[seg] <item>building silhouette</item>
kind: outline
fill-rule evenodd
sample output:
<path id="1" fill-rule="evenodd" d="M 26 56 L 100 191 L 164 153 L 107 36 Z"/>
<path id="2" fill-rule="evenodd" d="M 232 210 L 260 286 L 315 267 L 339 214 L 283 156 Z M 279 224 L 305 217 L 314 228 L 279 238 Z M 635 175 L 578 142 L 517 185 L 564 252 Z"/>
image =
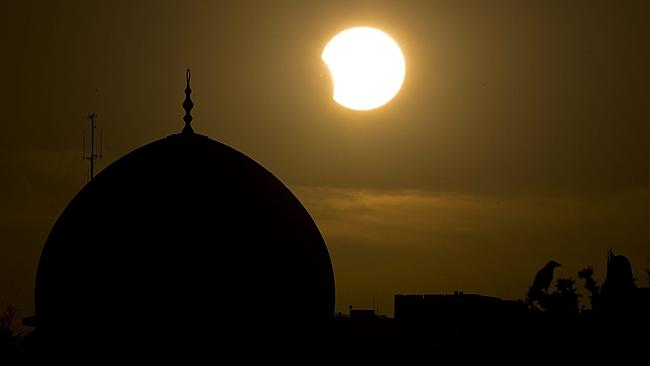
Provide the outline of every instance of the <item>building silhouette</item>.
<path id="1" fill-rule="evenodd" d="M 448 361 L 561 362 L 560 356 L 581 357 L 592 360 L 604 355 L 625 360 L 624 355 L 641 356 L 642 364 L 650 335 L 650 289 L 636 287 L 630 262 L 623 255 L 608 255 L 607 277 L 599 294 L 594 284 L 593 291 L 602 301 L 597 308 L 567 312 L 532 306 L 528 303 L 457 291 L 452 294 L 397 294 L 394 299 L 394 318 L 378 315 L 374 309 L 351 309 L 348 315 L 334 313 L 334 276 L 326 244 L 310 215 L 284 184 L 256 162 L 232 148 L 193 131 L 188 70 L 183 131 L 136 149 L 107 167 L 74 197 L 53 226 L 40 257 L 35 287 L 35 314 L 23 321 L 34 329 L 21 343 L 25 356 L 48 361 L 73 360 L 92 364 L 126 357 L 158 361 L 182 358 L 204 362 L 224 360 L 231 363 L 293 361 L 303 363 L 418 364 Z M 536 277 L 536 295 L 551 296 L 554 262 Z"/>
<path id="2" fill-rule="evenodd" d="M 328 250 L 316 225 L 303 206 L 284 184 L 258 163 L 232 148 L 193 132 L 188 69 L 183 133 L 171 135 L 137 149 L 105 168 L 75 196 L 57 220 L 46 241 L 39 261 L 35 287 L 35 314 L 24 322 L 36 328 L 24 342 L 32 355 L 67 358 L 82 355 L 91 363 L 108 355 L 115 357 L 134 354 L 159 359 L 175 356 L 248 360 L 297 357 L 324 349 L 324 335 L 334 312 L 334 278 Z"/>

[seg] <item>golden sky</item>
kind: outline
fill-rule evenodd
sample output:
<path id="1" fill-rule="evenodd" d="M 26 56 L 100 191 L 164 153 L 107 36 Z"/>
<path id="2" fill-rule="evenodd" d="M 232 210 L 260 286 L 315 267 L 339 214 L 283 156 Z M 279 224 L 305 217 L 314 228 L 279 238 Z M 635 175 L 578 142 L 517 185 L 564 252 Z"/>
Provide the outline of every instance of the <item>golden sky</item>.
<path id="1" fill-rule="evenodd" d="M 313 216 L 328 244 L 336 276 L 337 308 L 379 306 L 380 312 L 391 315 L 394 293 L 436 293 L 457 290 L 511 298 L 523 298 L 535 272 L 550 258 L 565 265 L 556 273 L 577 278 L 576 271 L 590 264 L 601 281 L 607 249 L 629 256 L 640 285 L 648 285 L 643 269 L 650 267 L 650 157 L 649 128 L 650 3 L 643 1 L 612 2 L 588 1 L 92 1 L 9 1 L 0 15 L 3 80 L 0 97 L 3 117 L 0 145 L 0 306 L 13 301 L 26 314 L 32 310 L 34 274 L 42 245 L 57 216 L 86 181 L 86 166 L 81 159 L 81 139 L 87 113 L 94 107 L 104 134 L 104 155 L 100 168 L 139 146 L 181 130 L 185 67 L 192 67 L 194 130 L 246 153 L 280 178 L 300 199 Z M 387 32 L 400 44 L 406 60 L 407 76 L 401 91 L 393 101 L 378 110 L 359 112 L 344 109 L 331 100 L 332 83 L 319 55 L 329 38 L 351 26 L 372 26 Z"/>

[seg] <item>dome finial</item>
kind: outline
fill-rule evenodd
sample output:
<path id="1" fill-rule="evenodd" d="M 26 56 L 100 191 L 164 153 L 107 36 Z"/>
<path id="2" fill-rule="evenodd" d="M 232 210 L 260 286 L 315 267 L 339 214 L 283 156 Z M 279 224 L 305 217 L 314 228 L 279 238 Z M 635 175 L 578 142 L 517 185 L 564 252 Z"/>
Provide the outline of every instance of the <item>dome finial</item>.
<path id="1" fill-rule="evenodd" d="M 192 117 L 190 113 L 194 105 L 190 97 L 192 91 L 190 88 L 190 80 L 191 76 L 189 67 L 186 71 L 186 83 L 187 81 L 185 92 L 186 96 L 184 101 L 182 105 L 186 113 L 183 119 L 185 121 L 185 125 L 182 131 L 184 133 L 192 133 L 194 132 L 191 126 Z"/>

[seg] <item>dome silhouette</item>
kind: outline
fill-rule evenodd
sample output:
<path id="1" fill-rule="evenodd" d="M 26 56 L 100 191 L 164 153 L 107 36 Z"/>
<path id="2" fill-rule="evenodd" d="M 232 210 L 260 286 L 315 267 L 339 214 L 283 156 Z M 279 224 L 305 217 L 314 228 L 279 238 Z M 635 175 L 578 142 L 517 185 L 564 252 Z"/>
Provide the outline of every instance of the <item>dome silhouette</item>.
<path id="1" fill-rule="evenodd" d="M 39 327 L 61 330 L 73 327 L 75 332 L 101 336 L 126 327 L 140 328 L 153 335 L 178 331 L 169 324 L 179 321 L 187 331 L 200 333 L 207 328 L 228 334 L 233 343 L 264 342 L 282 335 L 298 343 L 311 335 L 304 333 L 322 326 L 333 313 L 334 287 L 332 267 L 325 244 L 315 224 L 305 209 L 287 188 L 269 172 L 251 159 L 231 148 L 201 135 L 191 133 L 173 135 L 135 150 L 109 166 L 78 193 L 56 222 L 43 249 L 37 272 L 35 299 L 36 319 Z"/>
<path id="2" fill-rule="evenodd" d="M 181 351 L 240 352 L 244 349 L 273 352 L 294 352 L 317 347 L 334 311 L 334 280 L 330 259 L 324 240 L 309 214 L 287 187 L 259 164 L 232 148 L 186 129 L 183 133 L 172 135 L 144 146 L 128 154 L 107 167 L 78 193 L 59 217 L 44 246 L 38 266 L 35 291 L 35 324 L 49 348 L 120 352 L 144 351 L 171 352 Z"/>

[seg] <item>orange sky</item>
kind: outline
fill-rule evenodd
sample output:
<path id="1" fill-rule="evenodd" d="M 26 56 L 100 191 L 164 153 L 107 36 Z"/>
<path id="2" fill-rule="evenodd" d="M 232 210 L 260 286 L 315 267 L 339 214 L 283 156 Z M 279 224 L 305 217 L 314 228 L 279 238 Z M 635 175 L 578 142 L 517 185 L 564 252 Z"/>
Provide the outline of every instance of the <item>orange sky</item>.
<path id="1" fill-rule="evenodd" d="M 43 242 L 60 212 L 85 182 L 86 166 L 81 159 L 81 140 L 86 114 L 95 108 L 104 132 L 104 155 L 100 169 L 134 148 L 181 130 L 185 67 L 192 67 L 194 130 L 230 145 L 254 158 L 287 184 L 310 211 L 329 245 L 336 277 L 338 311 L 347 310 L 347 306 L 379 306 L 380 312 L 392 315 L 392 294 L 412 292 L 438 293 L 459 290 L 511 298 L 524 296 L 535 271 L 551 258 L 565 265 L 557 273 L 575 278 L 583 266 L 592 265 L 601 281 L 607 249 L 629 256 L 640 285 L 648 285 L 643 269 L 650 266 L 650 199 L 648 86 L 650 82 L 650 6 L 647 2 L 551 1 L 540 2 L 502 1 L 245 1 L 226 4 L 210 1 L 69 1 L 61 3 L 10 0 L 0 16 L 3 80 L 0 99 L 4 116 L 0 145 L 0 303 L 15 302 L 24 314 L 32 310 L 34 273 Z M 371 25 L 387 32 L 400 44 L 407 62 L 407 77 L 402 90 L 391 103 L 375 111 L 353 112 L 331 101 L 331 81 L 319 55 L 327 40 L 345 27 Z"/>

